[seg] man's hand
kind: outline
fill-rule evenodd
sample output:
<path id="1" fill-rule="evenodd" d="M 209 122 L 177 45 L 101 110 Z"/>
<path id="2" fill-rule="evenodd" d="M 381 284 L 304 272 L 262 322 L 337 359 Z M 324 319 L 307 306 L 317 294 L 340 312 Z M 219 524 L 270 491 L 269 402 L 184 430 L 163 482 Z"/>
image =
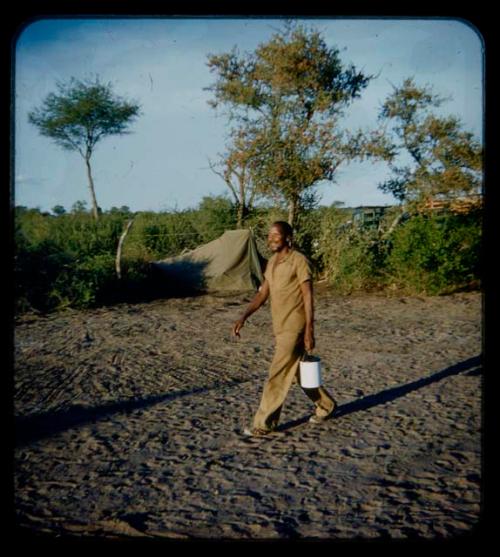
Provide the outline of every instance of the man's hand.
<path id="1" fill-rule="evenodd" d="M 232 331 L 234 336 L 240 338 L 240 331 L 244 324 L 247 318 L 263 305 L 269 296 L 269 285 L 267 280 L 265 280 L 261 287 L 250 303 L 243 315 L 234 323 Z"/>
<path id="2" fill-rule="evenodd" d="M 242 327 L 244 326 L 245 320 L 244 318 L 241 318 L 235 322 L 233 326 L 233 335 L 239 338 L 240 338 L 240 334 L 239 334 Z"/>
<path id="3" fill-rule="evenodd" d="M 304 335 L 304 346 L 306 351 L 308 352 L 312 352 L 315 348 L 315 344 L 314 331 L 312 326 L 306 326 L 306 327 Z"/>

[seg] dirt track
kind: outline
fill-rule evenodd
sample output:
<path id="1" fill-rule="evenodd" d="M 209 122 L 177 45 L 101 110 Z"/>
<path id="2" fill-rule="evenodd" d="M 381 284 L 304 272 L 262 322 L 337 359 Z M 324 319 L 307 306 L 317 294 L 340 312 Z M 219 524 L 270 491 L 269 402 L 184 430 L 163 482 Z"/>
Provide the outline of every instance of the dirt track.
<path id="1" fill-rule="evenodd" d="M 480 513 L 481 401 L 481 296 L 477 292 L 431 298 L 367 296 L 339 298 L 324 290 L 316 295 L 317 352 L 323 360 L 325 385 L 340 405 L 336 418 L 318 426 L 305 423 L 313 408 L 298 386 L 293 386 L 283 412 L 281 431 L 267 439 L 244 439 L 240 433 L 256 409 L 273 350 L 269 309 L 264 308 L 249 319 L 238 342 L 230 338 L 230 327 L 250 297 L 245 295 L 180 299 L 40 317 L 24 317 L 16 322 L 14 391 L 18 446 L 15 452 L 15 501 L 18 524 L 35 532 L 94 537 L 251 538 L 321 538 L 451 536 L 471 530 Z"/>

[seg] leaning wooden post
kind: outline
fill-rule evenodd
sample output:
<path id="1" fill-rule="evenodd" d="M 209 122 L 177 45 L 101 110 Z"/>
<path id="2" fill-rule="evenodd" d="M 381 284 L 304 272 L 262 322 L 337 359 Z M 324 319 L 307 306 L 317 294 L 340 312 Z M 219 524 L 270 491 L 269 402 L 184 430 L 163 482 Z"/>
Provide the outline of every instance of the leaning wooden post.
<path id="1" fill-rule="evenodd" d="M 115 263 L 116 272 L 118 279 L 121 279 L 121 255 L 123 243 L 133 223 L 133 217 L 127 224 L 126 228 L 121 235 L 119 240 L 118 245 Z"/>

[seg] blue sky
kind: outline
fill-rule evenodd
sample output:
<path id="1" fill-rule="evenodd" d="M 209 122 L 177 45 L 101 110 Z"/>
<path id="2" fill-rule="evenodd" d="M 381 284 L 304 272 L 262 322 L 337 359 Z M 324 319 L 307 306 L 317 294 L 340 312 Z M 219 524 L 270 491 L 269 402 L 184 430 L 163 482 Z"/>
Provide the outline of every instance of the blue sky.
<path id="1" fill-rule="evenodd" d="M 78 153 L 64 151 L 27 122 L 28 112 L 41 104 L 46 95 L 56 90 L 56 82 L 99 75 L 102 81 L 111 82 L 117 94 L 140 102 L 142 114 L 131 127 L 131 135 L 106 137 L 97 145 L 92 161 L 98 203 L 105 210 L 113 206 L 128 205 L 133 211 L 182 209 L 196 206 L 204 195 L 220 195 L 229 191 L 223 181 L 209 169 L 208 160 L 214 160 L 223 149 L 228 130 L 228 120 L 209 106 L 210 93 L 202 89 L 215 81 L 206 64 L 208 54 L 226 52 L 236 45 L 241 53 L 252 51 L 282 26 L 280 20 L 268 18 L 128 18 L 80 19 L 41 19 L 26 27 L 19 36 L 15 49 L 15 204 L 49 210 L 57 204 L 69 209 L 78 200 L 90 201 L 84 162 Z M 440 113 L 458 115 L 466 129 L 481 139 L 483 132 L 483 46 L 479 34 L 464 21 L 452 19 L 325 19 L 300 20 L 318 29 L 328 44 L 339 48 L 344 63 L 378 76 L 348 110 L 341 124 L 344 129 L 376 129 L 378 109 L 389 93 L 407 77 L 413 77 L 418 85 L 431 85 L 436 93 L 453 98 L 441 107 Z M 364 162 L 340 166 L 335 183 L 322 183 L 319 188 L 323 205 L 342 200 L 346 206 L 392 204 L 395 199 L 377 189 L 377 184 L 389 175 L 386 164 Z"/>

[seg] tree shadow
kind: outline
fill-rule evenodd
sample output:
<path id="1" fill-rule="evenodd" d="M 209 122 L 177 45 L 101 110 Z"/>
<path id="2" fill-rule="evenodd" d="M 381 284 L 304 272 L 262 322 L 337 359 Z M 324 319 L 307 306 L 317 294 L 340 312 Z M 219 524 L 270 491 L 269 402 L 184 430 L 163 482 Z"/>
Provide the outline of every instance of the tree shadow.
<path id="1" fill-rule="evenodd" d="M 482 357 L 480 355 L 468 359 L 453 365 L 432 375 L 404 385 L 388 389 L 339 406 L 334 412 L 332 418 L 337 419 L 356 412 L 370 409 L 370 408 L 390 402 L 406 395 L 413 391 L 417 390 L 450 376 L 465 372 L 464 375 L 472 376 L 482 374 Z M 295 427 L 308 421 L 309 415 L 299 419 L 287 422 L 277 428 L 282 431 Z"/>
<path id="2" fill-rule="evenodd" d="M 246 382 L 247 378 L 224 383 L 220 383 L 207 387 L 199 387 L 137 399 L 121 401 L 100 406 L 87 408 L 79 405 L 72 406 L 68 409 L 54 411 L 28 416 L 23 416 L 15 418 L 15 430 L 16 446 L 21 447 L 72 428 L 94 423 L 114 414 L 130 412 L 191 395 L 204 393 L 225 386 L 231 386 Z M 340 406 L 335 410 L 333 418 L 337 419 L 355 412 L 369 409 L 375 406 L 383 404 L 404 396 L 411 392 L 419 389 L 453 375 L 465 372 L 464 375 L 473 376 L 482 373 L 481 356 L 476 356 L 449 367 L 435 374 L 407 384 L 382 391 Z M 309 420 L 310 415 L 278 425 L 277 431 L 285 431 L 305 423 Z"/>
<path id="3" fill-rule="evenodd" d="M 111 403 L 96 407 L 86 407 L 79 405 L 74 405 L 67 409 L 46 412 L 28 416 L 15 417 L 15 439 L 17 447 L 21 447 L 44 438 L 60 433 L 69 429 L 96 422 L 118 413 L 125 413 L 149 407 L 160 403 L 174 400 L 184 397 L 207 392 L 217 388 L 235 385 L 245 382 L 246 378 L 204 387 L 197 387 L 190 389 L 150 396 L 140 399 L 127 400 Z"/>

